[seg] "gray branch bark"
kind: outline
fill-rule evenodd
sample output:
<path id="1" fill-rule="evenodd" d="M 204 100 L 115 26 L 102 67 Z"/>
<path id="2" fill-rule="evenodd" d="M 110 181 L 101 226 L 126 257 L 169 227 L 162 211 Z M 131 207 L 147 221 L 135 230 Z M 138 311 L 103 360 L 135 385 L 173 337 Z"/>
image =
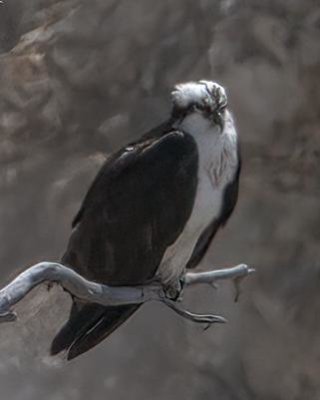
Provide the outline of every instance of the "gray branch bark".
<path id="1" fill-rule="evenodd" d="M 180 315 L 195 322 L 201 322 L 210 324 L 214 322 L 225 322 L 225 318 L 209 314 L 195 314 L 178 308 L 173 300 L 168 299 L 160 283 L 154 282 L 140 286 L 110 286 L 97 283 L 88 280 L 71 269 L 61 264 L 53 262 L 42 262 L 29 268 L 20 274 L 11 282 L 0 291 L 0 322 L 14 321 L 17 317 L 12 307 L 20 301 L 35 287 L 45 282 L 53 282 L 61 285 L 64 290 L 81 300 L 108 306 L 143 303 L 149 301 L 161 301 Z M 235 267 L 204 272 L 190 272 L 186 273 L 183 279 L 184 283 L 184 287 L 202 283 L 213 285 L 216 281 L 224 279 L 231 279 L 235 280 L 243 278 L 254 271 L 254 270 L 243 263 Z"/>

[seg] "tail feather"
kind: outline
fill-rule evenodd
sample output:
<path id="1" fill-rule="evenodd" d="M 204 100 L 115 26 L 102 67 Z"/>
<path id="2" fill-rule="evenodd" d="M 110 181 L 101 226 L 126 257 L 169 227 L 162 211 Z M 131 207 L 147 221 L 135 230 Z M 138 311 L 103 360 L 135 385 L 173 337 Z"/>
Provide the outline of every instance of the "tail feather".
<path id="1" fill-rule="evenodd" d="M 98 344 L 108 336 L 115 330 L 133 314 L 137 309 L 140 305 L 125 305 L 127 306 L 112 307 L 108 307 L 101 319 L 97 323 L 94 327 L 90 329 L 87 333 L 78 339 L 74 342 L 69 350 L 68 355 L 68 361 L 87 351 Z"/>
<path id="2" fill-rule="evenodd" d="M 51 355 L 55 355 L 64 350 L 68 350 L 67 360 L 70 360 L 87 351 L 101 342 L 132 315 L 140 305 L 128 305 L 113 307 L 107 307 L 91 303 L 80 307 L 74 301 L 71 311 L 69 319 L 65 325 L 63 326 L 54 339 L 51 345 Z"/>

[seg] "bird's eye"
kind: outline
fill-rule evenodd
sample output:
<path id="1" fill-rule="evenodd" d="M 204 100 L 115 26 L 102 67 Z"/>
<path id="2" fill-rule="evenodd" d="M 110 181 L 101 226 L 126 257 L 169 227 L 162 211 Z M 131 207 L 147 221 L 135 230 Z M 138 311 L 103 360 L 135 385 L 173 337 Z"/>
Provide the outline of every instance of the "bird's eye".
<path id="1" fill-rule="evenodd" d="M 202 113 L 203 109 L 202 105 L 198 104 L 194 104 L 192 107 L 193 110 L 196 111 L 201 111 Z"/>
<path id="2" fill-rule="evenodd" d="M 210 105 L 206 103 L 201 103 L 203 104 L 196 104 L 194 105 L 194 109 L 198 111 L 208 113 L 212 113 L 212 109 Z"/>

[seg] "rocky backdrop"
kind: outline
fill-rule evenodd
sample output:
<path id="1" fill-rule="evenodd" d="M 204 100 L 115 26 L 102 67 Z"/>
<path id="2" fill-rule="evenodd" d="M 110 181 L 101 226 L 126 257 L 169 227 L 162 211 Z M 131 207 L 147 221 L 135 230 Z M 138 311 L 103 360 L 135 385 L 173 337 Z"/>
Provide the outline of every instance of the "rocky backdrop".
<path id="1" fill-rule="evenodd" d="M 169 94 L 173 83 L 194 79 L 212 79 L 226 85 L 241 137 L 243 169 L 238 207 L 228 225 L 217 237 L 201 267 L 226 266 L 244 262 L 256 267 L 257 273 L 244 283 L 241 301 L 234 303 L 234 287 L 229 283 L 222 283 L 218 290 L 193 288 L 186 296 L 186 305 L 196 311 L 211 311 L 225 315 L 230 323 L 206 331 L 180 318 L 162 305 L 148 304 L 100 346 L 71 363 L 57 362 L 47 357 L 49 344 L 68 312 L 70 300 L 61 290 L 40 288 L 18 307 L 21 322 L 0 326 L 0 377 L 1 399 L 24 400 L 150 399 L 159 400 L 318 400 L 320 396 L 320 201 L 320 85 L 320 7 L 315 0 L 198 0 L 153 1 L 147 0 L 45 0 L 3 0 L 0 5 L 0 281 L 2 286 L 25 267 L 42 260 L 59 260 L 70 234 L 70 223 L 91 181 L 108 154 L 165 119 L 170 111 Z"/>

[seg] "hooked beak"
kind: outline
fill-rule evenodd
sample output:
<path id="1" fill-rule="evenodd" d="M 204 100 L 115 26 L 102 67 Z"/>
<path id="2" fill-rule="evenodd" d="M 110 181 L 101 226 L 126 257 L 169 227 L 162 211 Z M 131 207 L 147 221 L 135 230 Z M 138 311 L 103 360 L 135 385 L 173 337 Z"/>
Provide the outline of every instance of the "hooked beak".
<path id="1" fill-rule="evenodd" d="M 213 114 L 213 118 L 212 118 L 214 123 L 220 127 L 220 133 L 222 133 L 224 128 L 224 120 L 223 115 L 220 109 L 217 109 Z"/>

